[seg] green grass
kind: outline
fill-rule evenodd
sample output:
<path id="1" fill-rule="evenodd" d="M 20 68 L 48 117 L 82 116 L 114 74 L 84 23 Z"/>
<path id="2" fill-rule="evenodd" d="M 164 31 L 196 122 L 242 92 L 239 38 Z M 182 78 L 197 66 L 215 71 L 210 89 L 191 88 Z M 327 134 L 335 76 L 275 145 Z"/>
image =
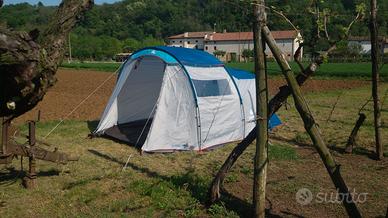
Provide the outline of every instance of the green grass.
<path id="1" fill-rule="evenodd" d="M 138 150 L 128 145 L 103 138 L 88 139 L 87 135 L 91 128 L 86 121 L 64 121 L 46 140 L 63 152 L 80 156 L 79 161 L 70 163 L 64 166 L 37 160 L 38 170 L 37 190 L 26 190 L 21 187 L 20 160 L 15 160 L 7 169 L 0 165 L 0 217 L 181 217 L 246 217 L 250 207 L 252 193 L 253 163 L 255 152 L 255 142 L 250 145 L 232 168 L 225 180 L 225 192 L 220 202 L 208 208 L 205 207 L 208 188 L 212 178 L 235 145 L 227 145 L 210 152 L 199 153 L 193 152 L 180 152 L 169 154 L 139 154 Z M 309 145 L 295 146 L 296 143 L 311 144 L 296 109 L 292 106 L 287 110 L 281 108 L 278 114 L 285 124 L 270 134 L 268 177 L 267 190 L 269 199 L 273 204 L 273 210 L 283 216 L 294 214 L 309 217 L 324 211 L 327 216 L 345 216 L 341 205 L 324 204 L 312 204 L 306 208 L 295 203 L 295 192 L 303 187 L 310 188 L 315 193 L 322 190 L 330 192 L 333 186 L 317 153 Z M 385 162 L 377 162 L 367 157 L 373 150 L 372 105 L 368 105 L 365 111 L 367 118 L 359 133 L 357 140 L 358 147 L 353 155 L 334 155 L 341 167 L 341 171 L 349 184 L 356 184 L 355 189 L 371 193 L 378 193 L 359 206 L 370 216 L 377 217 L 386 210 L 386 199 L 388 199 L 387 174 L 383 173 L 386 169 Z M 306 94 L 306 98 L 328 144 L 344 147 L 355 122 L 358 109 L 370 95 L 370 87 L 363 87 L 355 89 L 347 90 L 340 99 L 330 122 L 325 122 L 339 91 L 317 92 Z M 383 107 L 382 118 L 383 128 L 382 134 L 384 146 L 388 151 L 388 102 Z M 42 139 L 59 121 L 37 123 L 37 138 Z M 382 83 L 381 92 L 388 90 L 388 84 Z M 121 169 L 131 154 L 127 169 Z M 21 132 L 26 133 L 28 128 L 21 126 Z M 55 148 L 39 145 L 51 151 Z M 28 166 L 25 157 L 24 170 Z M 293 105 L 291 97 L 289 103 Z M 280 205 L 287 205 L 286 209 Z"/>
<path id="2" fill-rule="evenodd" d="M 318 70 L 314 75 L 320 77 L 337 77 L 341 78 L 354 77 L 358 78 L 363 77 L 371 77 L 371 63 L 325 63 L 320 66 Z M 254 62 L 242 63 L 235 63 L 228 63 L 227 66 L 252 72 L 254 71 Z M 268 62 L 268 73 L 271 75 L 281 75 L 281 70 L 276 62 Z M 380 73 L 382 78 L 388 78 L 388 67 L 384 66 Z M 295 62 L 291 62 L 290 65 L 295 72 L 299 72 L 299 68 Z M 307 66 L 307 62 L 303 65 Z"/>
<path id="3" fill-rule="evenodd" d="M 298 156 L 296 150 L 288 145 L 274 144 L 270 145 L 269 144 L 269 149 L 268 154 L 270 159 L 273 160 L 297 160 L 298 158 Z"/>
<path id="4" fill-rule="evenodd" d="M 371 76 L 371 63 L 326 63 L 321 65 L 321 66 L 315 74 L 316 77 L 330 77 L 347 78 L 351 77 L 356 78 L 364 77 L 366 78 Z M 113 62 L 112 63 L 96 62 L 76 62 L 68 63 L 64 62 L 61 67 L 80 70 L 94 70 L 108 72 L 114 72 L 120 67 L 121 63 L 117 63 Z M 227 63 L 226 65 L 229 67 L 245 70 L 253 73 L 254 67 L 254 62 L 242 63 L 237 63 Z M 281 75 L 280 69 L 276 62 L 268 62 L 268 71 L 270 75 Z M 381 77 L 385 79 L 388 78 L 388 68 L 386 65 L 381 71 Z M 290 64 L 292 68 L 296 72 L 298 72 L 299 68 L 295 62 L 291 62 Z M 307 63 L 304 64 L 307 65 Z"/>
<path id="5" fill-rule="evenodd" d="M 61 67 L 79 70 L 94 70 L 108 72 L 115 72 L 121 65 L 121 63 L 117 63 L 113 62 L 109 63 L 110 62 L 82 62 L 84 63 L 79 62 L 75 62 L 69 63 L 63 62 L 61 66 Z"/>

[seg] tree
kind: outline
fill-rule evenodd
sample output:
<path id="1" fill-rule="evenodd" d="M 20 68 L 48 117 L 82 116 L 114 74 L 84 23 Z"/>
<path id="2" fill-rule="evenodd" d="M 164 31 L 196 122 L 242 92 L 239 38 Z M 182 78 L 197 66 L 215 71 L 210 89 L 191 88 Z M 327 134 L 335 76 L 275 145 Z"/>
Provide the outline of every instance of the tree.
<path id="1" fill-rule="evenodd" d="M 362 55 L 362 46 L 358 43 L 349 43 L 348 41 L 344 40 L 337 43 L 337 47 L 335 51 L 334 51 L 330 54 L 330 58 L 341 59 L 339 60 L 349 59 L 353 59 L 358 60 Z"/>
<path id="2" fill-rule="evenodd" d="M 243 57 L 245 62 L 250 61 L 248 60 L 254 56 L 254 51 L 249 49 L 244 49 L 242 52 L 242 57 Z"/>
<path id="3" fill-rule="evenodd" d="M 268 119 L 279 109 L 286 100 L 288 96 L 292 94 L 294 98 L 295 105 L 304 123 L 305 128 L 312 140 L 314 146 L 317 150 L 329 174 L 332 181 L 340 194 L 349 197 L 341 200 L 349 216 L 354 217 L 361 217 L 353 198 L 347 186 L 340 173 L 340 165 L 337 165 L 333 157 L 327 147 L 321 135 L 319 127 L 310 111 L 309 107 L 301 92 L 300 87 L 317 69 L 327 58 L 328 54 L 334 51 L 337 43 L 347 37 L 353 24 L 362 17 L 363 11 L 357 9 L 357 15 L 347 27 L 343 29 L 343 33 L 338 35 L 337 40 L 329 40 L 329 35 L 327 31 L 325 36 L 329 42 L 329 46 L 325 51 L 320 53 L 306 69 L 300 62 L 300 57 L 301 45 L 298 49 L 294 57 L 300 68 L 301 72 L 296 78 L 284 55 L 278 47 L 267 25 L 262 28 L 264 38 L 280 67 L 287 81 L 287 86 L 280 87 L 280 90 L 270 102 L 267 118 Z M 209 192 L 209 204 L 217 201 L 220 197 L 220 187 L 228 171 L 243 152 L 253 141 L 256 137 L 257 128 L 254 128 L 243 141 L 236 146 L 230 154 L 222 166 L 213 180 Z M 281 12 L 274 10 L 274 12 L 283 18 L 295 28 L 295 25 Z"/>
<path id="4" fill-rule="evenodd" d="M 379 160 L 383 159 L 383 147 L 381 139 L 381 107 L 379 97 L 379 89 L 378 85 L 379 81 L 379 72 L 378 47 L 379 49 L 378 43 L 378 39 L 377 16 L 377 0 L 370 0 L 370 6 L 371 10 L 370 17 L 370 23 L 369 25 L 371 37 L 371 43 L 372 47 L 371 51 L 372 69 L 372 93 L 374 105 L 374 119 L 375 137 L 376 155 Z"/>
<path id="5" fill-rule="evenodd" d="M 86 11 L 91 8 L 93 4 L 93 0 L 64 0 L 60 5 L 56 13 L 50 23 L 40 35 L 38 30 L 34 30 L 28 33 L 12 31 L 4 27 L 0 27 L 0 71 L 2 72 L 0 76 L 0 86 L 2 90 L 0 97 L 0 117 L 7 117 L 11 119 L 24 113 L 35 107 L 38 102 L 42 100 L 48 89 L 55 84 L 56 80 L 55 75 L 57 69 L 63 58 L 68 35 L 71 30 Z"/>
<path id="6" fill-rule="evenodd" d="M 224 57 L 226 53 L 226 52 L 221 50 L 217 50 L 213 52 L 214 55 L 219 58 L 220 57 Z"/>
<path id="7" fill-rule="evenodd" d="M 254 180 L 253 195 L 254 217 L 265 217 L 265 205 L 266 183 L 268 159 L 267 155 L 268 153 L 268 122 L 267 118 L 268 102 L 268 97 L 267 78 L 265 66 L 265 54 L 264 50 L 265 42 L 263 38 L 262 28 L 265 26 L 266 18 L 264 4 L 264 0 L 260 0 L 254 3 L 253 11 L 254 17 L 253 23 L 254 45 L 254 51 L 256 80 L 256 106 L 257 110 L 256 115 L 257 116 L 256 123 L 256 129 L 257 133 L 256 142 L 256 150 L 254 160 Z"/>

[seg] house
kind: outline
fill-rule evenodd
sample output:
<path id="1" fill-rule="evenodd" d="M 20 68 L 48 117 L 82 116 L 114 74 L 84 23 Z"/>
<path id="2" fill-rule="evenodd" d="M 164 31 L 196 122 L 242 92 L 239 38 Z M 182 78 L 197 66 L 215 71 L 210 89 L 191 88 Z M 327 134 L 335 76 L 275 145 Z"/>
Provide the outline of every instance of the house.
<path id="1" fill-rule="evenodd" d="M 361 53 L 366 54 L 370 53 L 371 51 L 371 45 L 370 38 L 367 36 L 350 36 L 348 41 L 350 45 L 351 44 L 353 43 L 360 44 L 362 48 L 362 49 Z M 382 45 L 381 48 L 382 49 L 381 52 L 384 53 L 388 53 L 388 38 L 386 37 L 378 37 L 379 40 L 379 44 Z"/>
<path id="2" fill-rule="evenodd" d="M 253 32 L 228 32 L 224 31 L 223 33 L 207 32 L 189 32 L 169 37 L 169 44 L 170 46 L 200 49 L 212 54 L 216 51 L 225 51 L 225 55 L 219 58 L 224 61 L 243 61 L 242 52 L 246 49 L 253 50 Z M 284 31 L 271 31 L 279 47 L 290 61 L 292 59 L 302 40 L 302 38 L 299 32 L 292 30 L 288 30 Z M 266 50 L 267 57 L 272 57 L 272 52 L 268 49 Z"/>
<path id="3" fill-rule="evenodd" d="M 168 37 L 169 41 L 168 44 L 169 46 L 180 47 L 196 49 L 200 50 L 204 50 L 204 42 L 207 37 L 212 34 L 214 33 L 212 32 L 185 32 L 185 33 L 173 36 Z"/>

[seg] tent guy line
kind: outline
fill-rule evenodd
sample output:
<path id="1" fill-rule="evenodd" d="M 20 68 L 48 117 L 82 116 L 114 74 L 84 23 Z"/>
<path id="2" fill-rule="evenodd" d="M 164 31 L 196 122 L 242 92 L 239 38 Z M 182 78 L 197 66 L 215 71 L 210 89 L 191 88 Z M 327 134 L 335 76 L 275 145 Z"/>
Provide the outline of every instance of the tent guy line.
<path id="1" fill-rule="evenodd" d="M 100 88 L 104 86 L 106 82 L 110 80 L 113 76 L 115 76 L 120 69 L 121 66 L 117 68 L 115 72 L 114 72 L 109 76 L 97 87 L 86 97 L 71 111 L 55 125 L 43 138 L 44 139 L 48 138 L 68 117 L 72 114 L 87 100 L 97 92 Z"/>

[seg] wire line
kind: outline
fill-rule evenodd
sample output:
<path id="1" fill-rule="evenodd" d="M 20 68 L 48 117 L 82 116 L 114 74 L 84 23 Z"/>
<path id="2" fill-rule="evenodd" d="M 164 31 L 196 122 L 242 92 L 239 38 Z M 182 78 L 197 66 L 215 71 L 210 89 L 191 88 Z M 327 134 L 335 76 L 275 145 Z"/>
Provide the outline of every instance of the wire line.
<path id="1" fill-rule="evenodd" d="M 106 79 L 97 87 L 96 87 L 94 91 L 93 91 L 85 98 L 70 112 L 55 125 L 43 138 L 44 139 L 45 139 L 51 135 L 64 121 L 66 119 L 72 114 L 88 99 L 94 94 L 108 81 L 118 72 L 121 67 L 121 65 L 119 68 Z"/>

